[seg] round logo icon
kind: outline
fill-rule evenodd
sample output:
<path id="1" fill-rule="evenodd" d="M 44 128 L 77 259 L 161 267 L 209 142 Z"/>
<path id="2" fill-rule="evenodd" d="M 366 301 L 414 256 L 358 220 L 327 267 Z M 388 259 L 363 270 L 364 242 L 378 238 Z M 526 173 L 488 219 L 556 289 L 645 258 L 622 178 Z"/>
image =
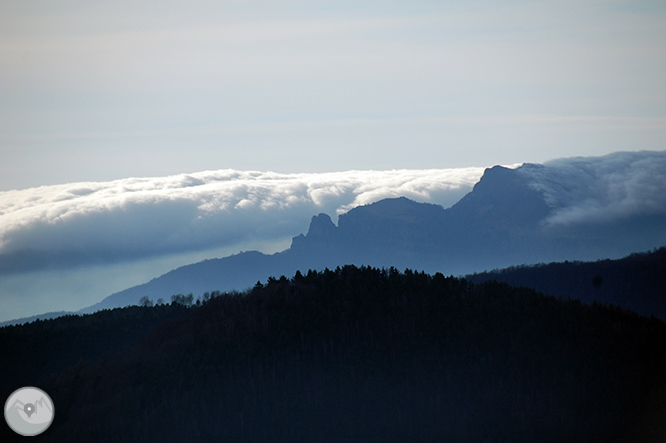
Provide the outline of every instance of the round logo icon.
<path id="1" fill-rule="evenodd" d="M 40 434 L 50 427 L 54 417 L 54 406 L 50 396 L 40 389 L 33 387 L 23 387 L 10 395 L 5 404 L 4 413 L 6 422 L 12 430 L 21 435 L 26 436 L 34 436 Z"/>

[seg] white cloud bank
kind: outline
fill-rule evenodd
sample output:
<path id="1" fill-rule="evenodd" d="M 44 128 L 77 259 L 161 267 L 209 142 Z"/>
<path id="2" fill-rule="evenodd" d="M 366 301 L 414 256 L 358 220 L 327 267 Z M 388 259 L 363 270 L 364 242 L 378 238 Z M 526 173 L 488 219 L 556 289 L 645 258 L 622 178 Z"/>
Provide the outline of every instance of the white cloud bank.
<path id="1" fill-rule="evenodd" d="M 321 212 L 335 214 L 388 197 L 405 196 L 412 199 L 450 206 L 471 189 L 483 173 L 483 168 L 461 168 L 453 169 L 371 171 L 307 174 L 285 174 L 269 172 L 222 170 L 155 178 L 131 178 L 107 182 L 91 182 L 49 186 L 0 193 L 0 257 L 6 257 L 0 264 L 0 271 L 18 272 L 56 266 L 61 267 L 93 262 L 119 261 L 191 251 L 284 240 L 306 230 L 311 216 Z"/>
<path id="2" fill-rule="evenodd" d="M 634 216 L 648 216 L 658 214 L 666 214 L 666 151 L 642 151 L 640 152 L 619 152 L 600 157 L 582 157 L 562 159 L 547 162 L 542 166 L 520 168 L 521 172 L 529 177 L 533 187 L 543 193 L 547 203 L 555 210 L 546 221 L 546 225 L 567 225 L 577 223 L 603 223 Z"/>
<path id="3" fill-rule="evenodd" d="M 287 244 L 291 237 L 306 231 L 311 216 L 323 212 L 333 215 L 389 197 L 405 196 L 415 200 L 450 206 L 470 190 L 483 174 L 483 168 L 370 171 L 353 171 L 330 173 L 288 174 L 269 172 L 222 170 L 155 178 L 131 178 L 107 182 L 92 182 L 50 186 L 0 193 L 0 273 L 11 273 L 51 268 L 75 267 L 82 264 L 117 262 L 226 248 L 257 248 L 269 244 Z M 616 153 L 602 157 L 562 159 L 519 169 L 545 197 L 553 212 L 546 222 L 551 225 L 565 225 L 573 223 L 609 221 L 628 216 L 666 213 L 666 151 L 654 151 Z"/>

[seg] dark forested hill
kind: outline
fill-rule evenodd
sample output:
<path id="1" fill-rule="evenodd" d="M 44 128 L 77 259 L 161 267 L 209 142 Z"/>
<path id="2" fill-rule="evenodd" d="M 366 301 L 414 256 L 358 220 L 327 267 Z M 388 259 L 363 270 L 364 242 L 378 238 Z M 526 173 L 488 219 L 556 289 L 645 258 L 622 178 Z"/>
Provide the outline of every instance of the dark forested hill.
<path id="1" fill-rule="evenodd" d="M 565 300 L 495 282 L 475 284 L 463 279 L 388 269 L 347 266 L 333 270 L 298 273 L 292 278 L 272 278 L 244 294 L 223 294 L 192 310 L 174 305 L 101 312 L 76 320 L 70 317 L 0 330 L 2 373 L 16 374 L 28 367 L 31 375 L 13 383 L 36 385 L 52 395 L 56 410 L 53 426 L 36 440 L 49 441 L 144 442 L 148 441 L 307 442 L 371 441 L 522 442 L 663 442 L 666 438 L 666 324 L 620 309 Z M 153 322 L 127 340 L 135 325 L 129 318 L 164 317 L 165 323 Z M 2 377 L 2 392 L 6 395 L 17 387 Z M 12 442 L 9 429 L 4 427 L 0 439 Z M 109 322 L 109 312 L 120 317 Z M 108 336 L 117 333 L 118 344 Z"/>
<path id="2" fill-rule="evenodd" d="M 566 262 L 514 267 L 466 276 L 470 281 L 477 282 L 492 280 L 506 282 L 515 286 L 526 286 L 551 295 L 575 298 L 587 303 L 596 302 L 619 305 L 647 316 L 654 315 L 666 321 L 666 246 L 650 252 L 632 254 L 625 258 L 614 260 L 601 260 L 594 262 Z"/>
<path id="3" fill-rule="evenodd" d="M 110 357 L 143 339 L 157 325 L 185 316 L 190 311 L 181 304 L 155 306 L 151 308 L 134 306 L 101 311 L 89 316 L 69 315 L 54 319 L 38 320 L 28 324 L 0 327 L 0 371 L 2 388 L 20 387 L 62 373 L 75 365 Z M 0 394 L 8 396 L 9 392 L 3 390 Z"/>

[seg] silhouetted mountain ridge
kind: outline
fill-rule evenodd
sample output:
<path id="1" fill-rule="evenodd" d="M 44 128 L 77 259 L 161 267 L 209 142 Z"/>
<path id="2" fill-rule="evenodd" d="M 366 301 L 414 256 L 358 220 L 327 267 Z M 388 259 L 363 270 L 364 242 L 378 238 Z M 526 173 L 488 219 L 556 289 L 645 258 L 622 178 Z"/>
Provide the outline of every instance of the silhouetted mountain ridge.
<path id="1" fill-rule="evenodd" d="M 495 233 L 499 230 L 514 230 L 517 226 L 534 229 L 551 213 L 552 208 L 547 205 L 542 194 L 531 187 L 527 176 L 520 173 L 520 169 L 511 169 L 500 166 L 496 166 L 486 170 L 480 181 L 474 186 L 473 191 L 466 195 L 449 210 L 450 216 L 465 219 L 479 234 Z M 533 168 L 537 165 L 524 164 L 521 168 Z"/>
<path id="2" fill-rule="evenodd" d="M 212 259 L 179 268 L 149 282 L 117 293 L 83 312 L 91 312 L 97 309 L 134 304 L 143 296 L 168 299 L 172 294 L 248 288 L 270 275 L 290 275 L 299 270 L 332 268 L 346 264 L 422 269 L 428 272 L 442 272 L 448 275 L 456 275 L 523 264 L 622 257 L 634 252 L 644 251 L 666 244 L 666 213 L 640 213 L 610 220 L 554 223 L 556 216 L 566 210 L 545 190 L 558 187 L 548 183 L 560 180 L 554 171 L 542 165 L 527 164 L 515 169 L 498 166 L 487 169 L 472 191 L 447 210 L 438 205 L 416 202 L 403 197 L 385 199 L 368 205 L 356 207 L 338 217 L 337 227 L 326 213 L 313 216 L 307 233 L 294 237 L 290 248 L 277 254 L 267 255 L 255 251 L 245 252 L 219 259 Z M 578 204 L 572 200 L 577 183 L 566 183 L 559 185 L 567 195 L 569 205 Z M 586 175 L 582 184 L 592 187 L 594 178 Z"/>

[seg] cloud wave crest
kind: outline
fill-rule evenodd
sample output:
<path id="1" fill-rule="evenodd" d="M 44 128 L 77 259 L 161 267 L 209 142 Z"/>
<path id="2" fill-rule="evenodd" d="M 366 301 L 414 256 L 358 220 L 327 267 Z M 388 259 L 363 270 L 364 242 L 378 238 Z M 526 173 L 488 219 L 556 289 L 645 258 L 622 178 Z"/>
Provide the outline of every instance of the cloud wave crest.
<path id="1" fill-rule="evenodd" d="M 113 261 L 256 242 L 285 239 L 304 231 L 312 215 L 321 212 L 339 214 L 359 205 L 368 204 L 384 198 L 400 196 L 450 206 L 471 189 L 483 173 L 483 167 L 449 169 L 373 171 L 352 171 L 332 173 L 291 174 L 254 171 L 220 170 L 153 178 L 131 178 L 105 182 L 87 182 L 48 186 L 0 193 L 0 258 L 4 255 L 7 260 L 0 260 L 0 271 L 28 269 L 67 263 L 71 265 L 90 260 Z"/>
<path id="2" fill-rule="evenodd" d="M 563 226 L 579 223 L 603 223 L 639 215 L 666 214 L 666 151 L 641 151 L 639 152 L 619 152 L 600 157 L 579 157 L 554 160 L 540 165 L 526 165 L 518 170 L 527 176 L 533 188 L 543 193 L 547 203 L 554 209 L 546 221 L 546 225 L 553 226 L 558 225 Z"/>

